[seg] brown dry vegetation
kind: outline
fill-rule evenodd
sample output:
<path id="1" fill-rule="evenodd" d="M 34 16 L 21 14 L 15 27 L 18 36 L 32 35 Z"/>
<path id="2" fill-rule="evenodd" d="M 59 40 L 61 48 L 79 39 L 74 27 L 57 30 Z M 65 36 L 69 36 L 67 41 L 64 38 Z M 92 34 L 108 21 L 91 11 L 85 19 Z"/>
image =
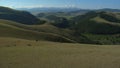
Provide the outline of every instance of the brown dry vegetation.
<path id="1" fill-rule="evenodd" d="M 13 38 L 9 38 L 1 37 L 0 40 L 0 68 L 120 68 L 120 46 L 111 46 L 105 45 L 99 46 L 95 45 L 81 44 L 59 43 L 44 41 L 36 41 Z"/>

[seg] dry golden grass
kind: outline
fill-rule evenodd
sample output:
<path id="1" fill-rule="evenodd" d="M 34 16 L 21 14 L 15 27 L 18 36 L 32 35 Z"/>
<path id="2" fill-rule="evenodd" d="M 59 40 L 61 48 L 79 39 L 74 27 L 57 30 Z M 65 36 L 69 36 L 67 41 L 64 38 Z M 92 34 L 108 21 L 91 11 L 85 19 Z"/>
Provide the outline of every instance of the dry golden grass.
<path id="1" fill-rule="evenodd" d="M 104 23 L 117 26 L 120 26 L 120 24 L 119 23 L 111 22 L 99 17 L 99 16 L 96 17 L 92 19 L 90 19 L 99 23 Z"/>
<path id="2" fill-rule="evenodd" d="M 105 45 L 99 46 L 95 45 L 81 44 L 59 43 L 44 41 L 36 41 L 12 38 L 8 38 L 2 37 L 4 38 L 0 38 L 0 68 L 120 68 L 120 46 L 111 46 Z"/>

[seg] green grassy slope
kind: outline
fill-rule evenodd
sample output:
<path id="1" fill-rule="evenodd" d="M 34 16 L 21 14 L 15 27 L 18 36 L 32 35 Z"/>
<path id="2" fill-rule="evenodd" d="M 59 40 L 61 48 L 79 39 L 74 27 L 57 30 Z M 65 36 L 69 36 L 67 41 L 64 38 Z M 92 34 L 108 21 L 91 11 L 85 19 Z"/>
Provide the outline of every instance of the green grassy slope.
<path id="1" fill-rule="evenodd" d="M 90 45 L 82 44 L 78 44 L 60 43 L 40 41 L 39 42 L 21 39 L 11 38 L 0 38 L 0 68 L 119 68 L 120 60 L 120 47 L 118 46 L 108 46 L 106 45 L 102 46 Z"/>
<path id="2" fill-rule="evenodd" d="M 97 12 L 91 11 L 93 12 L 89 12 L 83 15 L 80 15 L 72 18 L 72 20 L 68 20 L 64 19 L 60 18 L 61 19 L 57 20 L 59 22 L 50 23 L 47 22 L 43 24 L 39 25 L 28 25 L 22 24 L 7 20 L 0 20 L 0 28 L 1 33 L 0 35 L 6 37 L 13 37 L 26 39 L 37 40 L 45 40 L 49 41 L 64 42 L 74 42 L 81 43 L 104 44 L 120 44 L 120 39 L 119 35 L 120 31 L 120 15 L 118 15 L 118 13 L 101 12 Z M 66 27 L 64 28 L 58 27 L 58 26 L 68 26 Z M 69 26 L 65 25 L 65 22 L 67 22 Z M 62 19 L 62 23 L 60 23 L 60 20 Z M 55 23 L 57 23 L 56 25 L 59 25 L 57 26 L 54 25 L 56 24 Z M 54 20 L 54 15 L 53 18 L 52 20 Z M 52 17 L 50 16 L 49 16 L 50 18 Z M 57 18 L 56 16 L 55 19 Z M 113 39 L 114 37 L 114 40 L 111 39 Z M 11 8 L 10 10 L 12 10 Z M 97 35 L 98 34 L 100 35 Z M 112 35 L 112 38 L 111 37 Z"/>
<path id="3" fill-rule="evenodd" d="M 119 15 L 115 14 L 116 13 L 101 12 L 95 12 L 91 11 L 93 12 L 88 12 L 87 14 L 78 16 L 77 17 L 73 17 L 73 22 L 75 22 L 75 24 L 73 24 L 73 27 L 78 31 L 76 32 L 83 33 L 87 33 L 102 34 L 113 34 L 120 33 L 120 22 Z"/>
<path id="4" fill-rule="evenodd" d="M 78 17 L 74 17 L 72 18 L 73 20 L 72 29 L 76 31 L 76 34 L 81 34 L 89 39 L 93 41 L 99 42 L 101 44 L 120 44 L 119 41 L 120 43 L 120 36 L 119 38 L 120 32 L 120 24 L 119 20 L 120 22 L 120 17 L 117 13 L 105 12 L 97 12 L 91 11 L 93 12 L 88 12 L 87 14 L 76 16 Z"/>
<path id="5" fill-rule="evenodd" d="M 1 25 L 0 24 L 1 28 L 0 30 L 4 33 L 1 33 L 1 36 L 4 36 L 15 37 L 29 39 L 39 40 L 42 39 L 51 41 L 66 42 L 64 41 L 68 42 L 72 42 L 87 43 L 95 43 L 97 42 L 93 42 L 85 37 L 80 35 L 76 37 L 76 35 L 74 35 L 74 31 L 68 29 L 64 29 L 58 28 L 52 25 L 47 23 L 42 25 L 26 25 L 18 23 L 12 21 L 4 20 L 1 19 L 0 21 Z M 6 25 L 9 25 L 10 27 L 7 26 L 6 28 Z M 3 26 L 4 23 L 4 28 Z"/>
<path id="6" fill-rule="evenodd" d="M 1 36 L 6 37 L 14 37 L 26 39 L 37 40 L 46 40 L 60 42 L 73 42 L 73 41 L 60 35 L 52 33 L 50 33 L 35 31 L 34 29 L 30 28 L 30 26 L 25 25 L 16 23 L 11 21 L 4 20 L 0 20 L 0 33 L 1 31 L 0 36 L 3 37 Z"/>

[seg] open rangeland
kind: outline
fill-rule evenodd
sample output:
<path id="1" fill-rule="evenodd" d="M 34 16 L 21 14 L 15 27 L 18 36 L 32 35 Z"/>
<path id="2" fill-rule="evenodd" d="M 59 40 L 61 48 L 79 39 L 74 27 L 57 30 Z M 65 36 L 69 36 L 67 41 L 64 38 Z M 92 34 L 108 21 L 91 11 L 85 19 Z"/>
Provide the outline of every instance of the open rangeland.
<path id="1" fill-rule="evenodd" d="M 120 46 L 118 45 L 113 46 L 109 45 L 94 45 L 82 44 L 64 43 L 51 42 L 45 41 L 26 40 L 22 39 L 12 38 L 8 38 L 2 37 L 0 39 L 0 68 L 120 68 Z"/>

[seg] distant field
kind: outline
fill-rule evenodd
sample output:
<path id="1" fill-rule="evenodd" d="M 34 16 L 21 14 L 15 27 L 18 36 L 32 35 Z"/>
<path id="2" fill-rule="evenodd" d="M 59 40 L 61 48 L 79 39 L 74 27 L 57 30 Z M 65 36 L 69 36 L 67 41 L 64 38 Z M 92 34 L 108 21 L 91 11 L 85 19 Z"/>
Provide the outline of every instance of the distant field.
<path id="1" fill-rule="evenodd" d="M 81 44 L 63 43 L 59 43 L 43 41 L 36 41 L 12 38 L 2 38 L 1 36 L 0 41 L 0 68 L 120 68 L 120 46 L 116 45 L 117 46 L 113 46 L 103 45 L 99 46 L 95 45 Z"/>

